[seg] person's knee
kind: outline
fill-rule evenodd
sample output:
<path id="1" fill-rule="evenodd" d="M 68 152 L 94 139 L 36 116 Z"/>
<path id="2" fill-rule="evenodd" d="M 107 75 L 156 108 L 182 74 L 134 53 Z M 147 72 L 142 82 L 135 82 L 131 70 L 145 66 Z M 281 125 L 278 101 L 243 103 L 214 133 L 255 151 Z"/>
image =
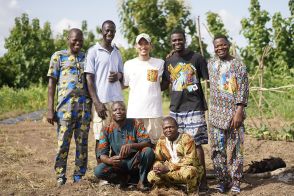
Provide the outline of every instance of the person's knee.
<path id="1" fill-rule="evenodd" d="M 143 148 L 141 152 L 143 156 L 147 157 L 152 159 L 153 158 L 154 160 L 155 156 L 153 149 L 150 147 L 146 147 L 144 148 Z"/>
<path id="2" fill-rule="evenodd" d="M 187 181 L 191 180 L 191 179 L 195 178 L 196 175 L 197 177 L 197 169 L 194 167 L 188 167 L 184 169 L 186 170 L 182 172 L 181 171 L 184 180 Z"/>
<path id="3" fill-rule="evenodd" d="M 106 172 L 108 171 L 106 171 L 107 169 L 107 165 L 103 163 L 100 163 L 99 165 L 95 167 L 94 171 L 94 175 L 98 178 L 102 178 L 104 177 Z"/>

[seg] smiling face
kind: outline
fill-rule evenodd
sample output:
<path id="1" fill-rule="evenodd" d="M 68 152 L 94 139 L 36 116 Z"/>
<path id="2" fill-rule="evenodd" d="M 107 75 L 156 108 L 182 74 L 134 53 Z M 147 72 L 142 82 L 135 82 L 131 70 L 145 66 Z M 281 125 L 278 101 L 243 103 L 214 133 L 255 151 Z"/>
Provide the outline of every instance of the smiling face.
<path id="1" fill-rule="evenodd" d="M 107 43 L 111 43 L 114 38 L 116 32 L 116 28 L 114 24 L 109 22 L 110 23 L 105 23 L 102 28 L 102 32 L 103 40 Z"/>
<path id="2" fill-rule="evenodd" d="M 113 120 L 117 122 L 122 121 L 124 121 L 126 118 L 126 108 L 124 104 L 123 103 L 119 103 L 117 102 L 113 104 L 112 107 L 112 116 Z"/>
<path id="3" fill-rule="evenodd" d="M 177 52 L 181 52 L 185 50 L 185 40 L 186 42 L 184 35 L 181 33 L 175 33 L 171 35 L 171 42 L 173 50 L 175 50 Z"/>
<path id="4" fill-rule="evenodd" d="M 81 49 L 83 45 L 83 35 L 81 31 L 79 30 L 72 30 L 69 32 L 68 41 L 68 45 L 71 53 L 74 54 L 78 54 Z"/>
<path id="5" fill-rule="evenodd" d="M 146 56 L 149 57 L 150 52 L 152 48 L 151 44 L 145 39 L 143 38 L 141 38 L 136 46 L 137 51 L 139 54 L 139 56 L 146 57 Z"/>
<path id="6" fill-rule="evenodd" d="M 215 39 L 213 43 L 214 45 L 214 50 L 216 54 L 219 58 L 224 60 L 228 58 L 230 56 L 229 53 L 230 45 L 228 41 L 224 38 L 219 38 Z"/>
<path id="7" fill-rule="evenodd" d="M 175 141 L 177 138 L 179 134 L 178 129 L 178 127 L 174 119 L 168 118 L 169 119 L 164 119 L 163 122 L 163 135 L 164 133 L 165 137 L 167 137 L 169 141 Z"/>

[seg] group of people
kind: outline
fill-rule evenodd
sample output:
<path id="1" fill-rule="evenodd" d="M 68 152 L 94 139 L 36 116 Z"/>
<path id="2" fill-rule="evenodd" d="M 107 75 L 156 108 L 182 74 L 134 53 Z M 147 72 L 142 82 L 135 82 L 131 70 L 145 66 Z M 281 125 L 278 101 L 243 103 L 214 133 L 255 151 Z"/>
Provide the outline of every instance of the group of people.
<path id="1" fill-rule="evenodd" d="M 88 136 L 91 119 L 93 123 L 93 129 L 96 142 L 95 151 L 97 163 L 94 173 L 97 178 L 111 182 L 118 182 L 123 188 L 130 183 L 136 183 L 139 190 L 144 191 L 148 190 L 151 184 L 168 186 L 182 184 L 186 185 L 187 192 L 192 193 L 196 191 L 208 191 L 206 176 L 205 158 L 202 145 L 208 143 L 208 131 L 210 136 L 211 156 L 218 181 L 217 189 L 222 193 L 230 190 L 235 193 L 240 193 L 240 183 L 243 173 L 243 154 L 245 107 L 247 106 L 248 90 L 248 79 L 245 65 L 238 59 L 229 54 L 230 44 L 226 36 L 222 35 L 216 36 L 213 41 L 215 56 L 207 62 L 201 55 L 186 48 L 186 38 L 183 30 L 175 29 L 171 34 L 172 51 L 165 60 L 151 57 L 152 39 L 148 34 L 142 33 L 138 35 L 135 41 L 135 47 L 139 56 L 124 63 L 117 47 L 112 44 L 116 31 L 116 27 L 113 21 L 108 20 L 103 23 L 101 29 L 102 41 L 89 48 L 86 56 L 81 50 L 83 43 L 83 34 L 81 30 L 76 28 L 70 29 L 68 36 L 68 49 L 55 52 L 51 58 L 48 74 L 49 79 L 48 90 L 48 110 L 47 119 L 50 124 L 57 122 L 58 149 L 55 164 L 58 186 L 66 183 L 66 171 L 68 152 L 73 133 L 76 145 L 75 168 L 72 182 L 79 182 L 86 173 L 88 157 Z M 210 91 L 209 132 L 207 128 L 205 113 L 207 106 L 201 84 L 201 79 L 210 81 Z M 170 88 L 170 115 L 163 118 L 161 92 Z M 129 95 L 127 109 L 123 101 L 122 88 L 129 88 Z M 54 109 L 54 98 L 57 85 L 58 104 Z"/>

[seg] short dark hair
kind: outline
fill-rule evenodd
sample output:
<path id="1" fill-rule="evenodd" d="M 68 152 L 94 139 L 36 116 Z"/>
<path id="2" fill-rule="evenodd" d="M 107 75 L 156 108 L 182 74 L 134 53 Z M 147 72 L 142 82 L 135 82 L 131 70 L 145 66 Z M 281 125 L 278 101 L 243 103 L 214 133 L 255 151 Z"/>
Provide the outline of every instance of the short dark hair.
<path id="1" fill-rule="evenodd" d="M 84 35 L 83 34 L 83 33 L 80 29 L 76 28 L 71 28 L 68 32 L 68 39 L 70 35 L 74 32 L 78 34 Z"/>
<path id="2" fill-rule="evenodd" d="M 186 39 L 185 32 L 184 30 L 177 28 L 175 29 L 173 29 L 171 35 L 176 34 L 182 34 L 183 35 L 184 39 Z"/>
<path id="3" fill-rule="evenodd" d="M 101 28 L 102 29 L 105 24 L 112 24 L 116 27 L 115 23 L 111 20 L 107 20 L 103 22 Z"/>
<path id="4" fill-rule="evenodd" d="M 213 42 L 217 39 L 223 38 L 224 39 L 229 43 L 231 42 L 229 41 L 227 36 L 223 34 L 217 34 L 216 36 L 215 34 L 215 38 L 214 36 Z"/>
<path id="5" fill-rule="evenodd" d="M 170 116 L 167 116 L 163 118 L 163 122 L 167 121 L 171 121 L 175 123 L 173 124 L 177 125 L 175 126 L 178 127 L 178 123 L 177 122 L 174 118 Z"/>
<path id="6" fill-rule="evenodd" d="M 126 110 L 126 106 L 124 102 L 122 101 L 114 101 L 112 104 L 111 108 L 113 108 L 113 106 L 117 104 L 124 107 Z"/>

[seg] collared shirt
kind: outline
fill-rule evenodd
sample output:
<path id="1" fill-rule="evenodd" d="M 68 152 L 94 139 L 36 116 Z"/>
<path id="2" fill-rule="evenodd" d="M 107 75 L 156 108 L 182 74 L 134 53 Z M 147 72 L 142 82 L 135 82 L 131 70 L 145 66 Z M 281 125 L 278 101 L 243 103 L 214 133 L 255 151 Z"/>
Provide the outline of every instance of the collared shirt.
<path id="1" fill-rule="evenodd" d="M 85 115 L 84 118 L 88 120 L 90 119 L 90 109 L 91 101 L 88 93 L 85 79 L 84 75 L 84 71 L 85 53 L 79 52 L 76 56 L 71 54 L 68 50 L 56 51 L 53 55 L 52 55 L 47 76 L 57 79 L 57 91 L 58 101 L 56 109 L 59 119 L 66 120 L 74 119 L 80 117 L 79 115 Z M 87 112 L 82 114 L 80 111 Z"/>
<path id="2" fill-rule="evenodd" d="M 233 116 L 237 108 L 237 104 L 242 104 L 246 106 L 248 101 L 249 88 L 247 72 L 246 67 L 240 60 L 235 58 L 231 60 L 227 61 L 220 60 L 218 57 L 215 57 L 210 60 L 208 64 L 208 68 L 210 79 L 210 100 L 209 123 L 218 128 L 224 129 L 228 129 L 230 125 Z"/>
<path id="3" fill-rule="evenodd" d="M 155 151 L 156 159 L 156 161 L 164 162 L 168 167 L 170 171 L 180 170 L 179 169 L 184 166 L 192 166 L 196 167 L 199 172 L 202 172 L 202 167 L 196 155 L 196 149 L 194 141 L 190 135 L 183 133 L 178 135 L 178 137 L 175 141 L 171 142 L 170 141 L 165 138 L 167 137 L 162 136 L 157 143 Z"/>
<path id="4" fill-rule="evenodd" d="M 110 149 L 112 149 L 112 155 L 119 155 L 122 145 L 127 144 L 146 142 L 151 142 L 149 138 L 149 136 L 146 130 L 142 121 L 141 120 L 131 119 L 126 119 L 126 122 L 124 126 L 120 128 L 116 123 L 112 121 L 110 124 L 103 128 L 99 140 L 98 152 L 97 154 L 99 158 L 101 155 L 105 155 L 109 156 Z M 131 153 L 136 153 L 137 151 L 138 150 L 132 149 Z"/>
<path id="5" fill-rule="evenodd" d="M 102 103 L 106 103 L 114 101 L 123 101 L 122 89 L 119 81 L 114 82 L 112 83 L 108 81 L 108 78 L 110 71 L 117 72 L 123 72 L 123 64 L 121 55 L 119 51 L 116 46 L 113 46 L 112 52 L 109 52 L 98 43 L 93 46 L 88 50 L 86 60 L 86 65 L 85 72 L 90 73 L 95 75 L 95 83 L 96 93 L 99 99 Z"/>

